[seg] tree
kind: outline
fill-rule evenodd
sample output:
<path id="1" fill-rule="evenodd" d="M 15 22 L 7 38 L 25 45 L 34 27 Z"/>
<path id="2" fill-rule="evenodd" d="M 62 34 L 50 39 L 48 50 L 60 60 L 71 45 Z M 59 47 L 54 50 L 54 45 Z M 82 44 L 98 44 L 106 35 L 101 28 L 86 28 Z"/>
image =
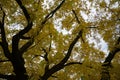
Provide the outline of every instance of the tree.
<path id="1" fill-rule="evenodd" d="M 119 79 L 119 76 L 114 76 L 111 74 L 118 75 L 120 74 L 113 71 L 117 70 L 119 65 L 119 58 L 119 54 L 115 55 L 120 52 L 120 32 L 119 34 L 120 28 L 120 16 L 119 11 L 120 0 L 107 1 L 109 2 L 103 1 L 90 0 L 86 1 L 80 0 L 81 1 L 75 0 L 63 0 L 59 1 L 57 0 L 53 1 L 45 0 L 23 0 L 25 1 L 19 0 L 0 0 L 0 10 L 1 8 L 0 15 L 0 46 L 1 44 L 0 53 L 0 59 L 1 69 L 0 78 L 11 80 L 50 80 L 57 79 L 68 80 L 72 79 L 74 80 L 78 79 L 87 80 L 97 80 L 95 79 L 102 80 L 110 80 Z M 102 49 L 105 47 L 106 51 Z M 9 66 L 9 68 L 5 68 Z"/>

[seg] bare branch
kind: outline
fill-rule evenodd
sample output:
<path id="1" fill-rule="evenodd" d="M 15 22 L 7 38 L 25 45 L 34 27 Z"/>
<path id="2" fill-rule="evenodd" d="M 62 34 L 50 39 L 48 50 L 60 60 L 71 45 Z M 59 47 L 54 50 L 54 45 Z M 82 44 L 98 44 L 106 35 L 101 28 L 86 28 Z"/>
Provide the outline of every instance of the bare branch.
<path id="1" fill-rule="evenodd" d="M 22 46 L 19 50 L 21 54 L 21 55 L 26 51 L 27 51 L 28 48 L 33 44 L 34 40 L 32 39 L 30 40 Z"/>
<path id="2" fill-rule="evenodd" d="M 22 10 L 28 23 L 26 27 L 17 34 L 16 36 L 19 36 L 20 38 L 23 37 L 24 34 L 26 33 L 32 28 L 33 24 L 32 22 L 29 14 L 25 7 L 23 5 L 21 1 L 22 0 L 16 0 L 16 1 Z"/>
<path id="3" fill-rule="evenodd" d="M 37 30 L 36 34 L 33 35 L 34 39 L 37 35 L 38 37 L 38 35 L 43 28 L 45 23 L 51 18 L 53 17 L 55 13 L 59 10 L 65 1 L 66 0 L 62 0 L 58 6 L 48 14 L 46 15 L 44 19 L 40 24 L 39 30 Z"/>
<path id="4" fill-rule="evenodd" d="M 47 63 L 46 64 L 45 69 L 45 73 L 49 70 L 49 66 L 48 53 L 50 52 L 51 48 L 51 39 L 52 35 L 50 33 L 50 43 L 48 51 L 42 47 L 42 51 L 43 50 L 45 54 L 43 58 L 44 58 Z"/>
<path id="5" fill-rule="evenodd" d="M 22 0 L 16 0 L 16 1 L 22 10 L 25 16 L 28 23 L 26 27 L 17 34 L 16 36 L 19 36 L 20 38 L 23 37 L 24 34 L 26 33 L 32 28 L 33 24 L 32 22 L 29 14 L 25 7 L 23 5 L 21 1 Z"/>
<path id="6" fill-rule="evenodd" d="M 0 21 L 0 25 L 1 33 L 1 37 L 2 41 L 0 42 L 0 46 L 1 45 L 5 55 L 9 60 L 11 57 L 10 52 L 8 48 L 8 43 L 6 39 L 6 36 L 4 26 L 5 14 L 4 9 L 3 11 L 1 4 L 0 7 L 1 11 L 2 9 L 3 14 L 2 21 Z"/>
<path id="7" fill-rule="evenodd" d="M 42 49 L 45 53 L 44 58 L 46 59 L 44 60 L 48 62 L 48 57 L 47 59 L 48 54 L 47 50 L 43 48 Z"/>
<path id="8" fill-rule="evenodd" d="M 6 79 L 9 80 L 15 80 L 15 76 L 13 75 L 8 75 L 0 74 L 0 78 Z"/>
<path id="9" fill-rule="evenodd" d="M 48 57 L 48 53 L 46 49 L 42 48 L 42 49 L 45 53 L 44 58 L 47 63 L 46 62 L 45 70 L 45 74 L 49 69 L 49 62 Z"/>
<path id="10" fill-rule="evenodd" d="M 13 36 L 12 41 L 12 52 L 16 52 L 14 51 L 18 52 L 20 50 L 18 48 L 20 47 L 18 47 L 20 39 L 27 39 L 30 37 L 24 37 L 24 33 L 25 34 L 32 28 L 33 24 L 32 22 L 29 14 L 25 7 L 23 5 L 21 1 L 22 0 L 16 0 L 16 1 L 22 10 L 25 17 L 28 23 L 26 27 L 22 30 L 17 33 L 17 34 Z M 29 40 L 26 44 L 21 47 L 23 48 L 20 48 L 21 54 L 26 51 L 27 48 L 31 45 L 32 45 L 32 40 Z"/>
<path id="11" fill-rule="evenodd" d="M 45 23 L 51 18 L 53 17 L 55 13 L 59 10 L 65 1 L 66 0 L 62 0 L 60 4 L 53 10 L 47 15 L 46 14 L 45 18 L 40 24 L 39 30 L 35 33 L 37 34 L 33 36 L 36 37 L 40 32 L 43 28 Z"/>
<path id="12" fill-rule="evenodd" d="M 120 46 L 119 48 L 120 43 L 119 45 L 120 40 L 120 36 L 117 41 L 116 42 L 116 43 L 113 48 L 111 52 L 110 50 L 110 52 L 106 58 L 103 65 L 107 63 L 107 65 L 111 65 L 110 64 L 116 53 L 120 51 Z M 117 48 L 117 46 L 118 46 L 118 47 Z"/>
<path id="13" fill-rule="evenodd" d="M 74 14 L 76 19 L 78 23 L 79 25 L 80 23 L 79 18 L 78 17 L 75 11 L 76 10 L 72 10 L 73 14 Z"/>
<path id="14" fill-rule="evenodd" d="M 30 20 L 30 16 L 28 12 L 22 3 L 21 0 L 16 0 L 16 1 L 22 10 L 29 24 Z"/>
<path id="15" fill-rule="evenodd" d="M 82 30 L 80 30 L 78 34 L 75 39 L 74 39 L 70 45 L 67 53 L 63 59 L 62 58 L 62 62 L 61 60 L 57 65 L 54 66 L 45 73 L 42 77 L 43 79 L 47 79 L 48 78 L 53 74 L 58 71 L 64 68 L 65 64 L 68 60 L 71 54 L 72 50 L 74 46 L 78 40 L 82 35 Z"/>
<path id="16" fill-rule="evenodd" d="M 110 80 L 110 74 L 108 69 L 111 67 L 112 67 L 111 64 L 111 62 L 115 55 L 120 51 L 120 46 L 119 48 L 120 43 L 119 45 L 120 39 L 119 37 L 118 40 L 117 39 L 115 46 L 114 44 L 114 48 L 110 51 L 103 64 L 102 65 L 102 73 L 101 80 Z M 116 47 L 117 46 L 119 47 Z"/>
<path id="17" fill-rule="evenodd" d="M 51 18 L 52 18 L 54 14 L 55 14 L 58 9 L 60 9 L 60 8 L 63 4 L 65 1 L 66 0 L 62 0 L 60 4 L 52 11 L 46 16 L 44 21 L 41 23 L 43 24 L 47 23 L 45 22 L 47 21 Z"/>
<path id="18" fill-rule="evenodd" d="M 63 60 L 59 63 L 61 64 L 65 64 L 69 58 L 71 54 L 73 48 L 76 43 L 82 35 L 83 30 L 80 30 L 77 36 L 76 37 L 70 45 L 67 53 Z"/>

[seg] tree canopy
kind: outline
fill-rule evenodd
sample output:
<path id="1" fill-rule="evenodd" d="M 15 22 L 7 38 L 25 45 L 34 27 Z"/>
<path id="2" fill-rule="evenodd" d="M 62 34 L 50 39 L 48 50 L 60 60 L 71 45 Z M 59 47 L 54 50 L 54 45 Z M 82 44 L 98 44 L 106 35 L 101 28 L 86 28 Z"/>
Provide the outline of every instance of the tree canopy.
<path id="1" fill-rule="evenodd" d="M 0 0 L 0 79 L 13 80 L 119 80 L 120 78 L 120 53 L 120 12 L 120 0 Z"/>

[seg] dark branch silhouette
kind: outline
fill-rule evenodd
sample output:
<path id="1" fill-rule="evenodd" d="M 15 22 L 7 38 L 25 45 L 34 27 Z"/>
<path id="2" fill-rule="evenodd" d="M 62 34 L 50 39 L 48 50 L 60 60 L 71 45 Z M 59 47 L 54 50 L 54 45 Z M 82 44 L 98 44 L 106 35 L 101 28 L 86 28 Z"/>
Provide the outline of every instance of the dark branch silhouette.
<path id="1" fill-rule="evenodd" d="M 0 24 L 2 26 L 1 30 L 2 38 L 3 43 L 2 41 L 3 46 L 2 44 L 2 46 L 4 51 L 5 56 L 10 60 L 13 66 L 15 74 L 16 74 L 16 80 L 27 80 L 28 78 L 28 76 L 25 68 L 24 65 L 25 61 L 24 63 L 23 55 L 22 55 L 25 51 L 27 48 L 31 46 L 31 45 L 32 44 L 28 45 L 29 41 L 24 45 L 23 45 L 21 49 L 19 51 L 19 45 L 20 39 L 26 39 L 28 38 L 23 35 L 25 34 L 31 29 L 33 25 L 29 15 L 26 9 L 23 5 L 21 1 L 22 0 L 16 0 L 16 1 L 22 10 L 25 17 L 27 21 L 27 25 L 24 29 L 20 31 L 15 35 L 13 36 L 12 41 L 12 50 L 11 54 L 10 51 L 8 49 L 8 43 L 7 43 L 5 34 L 4 27 L 4 22 L 1 23 L 3 23 L 3 24 Z M 3 16 L 3 21 L 4 21 L 4 14 Z"/>
<path id="2" fill-rule="evenodd" d="M 79 25 L 80 23 L 80 21 L 75 11 L 76 10 L 72 10 L 73 14 L 74 14 L 76 19 L 78 23 Z"/>
<path id="3" fill-rule="evenodd" d="M 102 71 L 101 75 L 102 73 L 101 80 L 110 80 L 110 77 L 109 70 L 108 70 L 111 66 L 111 62 L 115 55 L 120 51 L 120 47 L 115 47 L 119 45 L 120 45 L 119 42 L 120 44 L 120 38 L 118 38 L 118 41 L 117 39 L 115 46 L 114 44 L 114 48 L 110 51 L 103 64 L 102 65 Z"/>
<path id="4" fill-rule="evenodd" d="M 82 35 L 82 30 L 80 30 L 78 34 L 75 39 L 74 39 L 70 45 L 66 55 L 65 56 L 59 63 L 55 65 L 51 68 L 45 73 L 44 74 L 41 78 L 43 79 L 41 80 L 46 80 L 51 76 L 53 76 L 51 75 L 58 71 L 64 68 L 66 63 L 68 60 L 70 56 L 74 46 L 78 40 Z"/>
<path id="5" fill-rule="evenodd" d="M 2 21 L 0 21 L 0 25 L 1 33 L 1 37 L 2 41 L 0 43 L 1 47 L 2 46 L 4 53 L 4 54 L 8 59 L 12 59 L 11 58 L 10 52 L 8 48 L 8 43 L 6 39 L 6 36 L 4 26 L 5 13 L 3 10 L 1 4 L 0 7 L 1 11 L 2 9 L 3 14 Z"/>
<path id="6" fill-rule="evenodd" d="M 40 27 L 36 34 L 35 36 L 34 34 L 34 37 L 38 35 L 43 28 L 45 23 L 51 18 L 53 17 L 55 13 L 59 10 L 65 1 L 66 0 L 62 0 L 60 4 L 53 10 L 47 15 L 45 16 L 44 20 L 40 23 Z"/>
<path id="7" fill-rule="evenodd" d="M 13 75 L 6 75 L 0 74 L 0 78 L 10 80 L 15 80 L 15 76 Z"/>
<path id="8" fill-rule="evenodd" d="M 52 11 L 47 15 L 46 16 L 43 22 L 41 23 L 43 24 L 47 23 L 45 22 L 47 21 L 51 18 L 52 18 L 54 14 L 55 14 L 57 10 L 59 10 L 65 1 L 66 0 L 62 0 L 60 4 Z"/>

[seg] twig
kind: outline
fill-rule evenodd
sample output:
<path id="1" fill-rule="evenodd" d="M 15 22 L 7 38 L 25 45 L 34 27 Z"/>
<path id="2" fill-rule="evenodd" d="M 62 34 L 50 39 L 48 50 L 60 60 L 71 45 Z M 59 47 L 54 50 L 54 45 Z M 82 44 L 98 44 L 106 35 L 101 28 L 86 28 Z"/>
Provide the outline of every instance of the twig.
<path id="1" fill-rule="evenodd" d="M 80 22 L 76 13 L 75 10 L 72 10 L 73 14 L 74 14 L 76 19 L 78 23 L 79 25 L 80 23 Z"/>

